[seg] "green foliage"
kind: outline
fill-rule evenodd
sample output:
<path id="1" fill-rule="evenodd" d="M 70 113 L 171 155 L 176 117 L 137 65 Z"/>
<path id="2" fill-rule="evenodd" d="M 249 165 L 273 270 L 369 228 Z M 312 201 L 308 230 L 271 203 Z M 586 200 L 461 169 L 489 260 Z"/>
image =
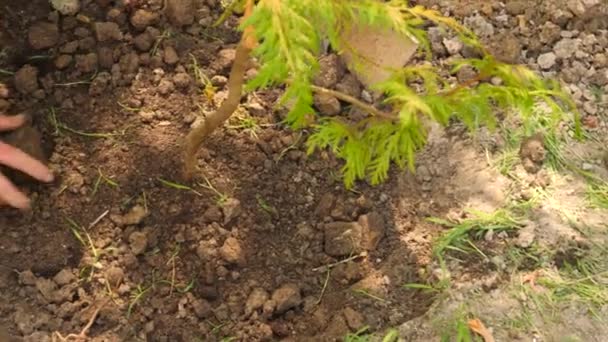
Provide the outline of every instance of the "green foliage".
<path id="1" fill-rule="evenodd" d="M 484 126 L 491 128 L 497 126 L 496 112 L 514 110 L 523 118 L 524 127 L 532 128 L 527 124 L 538 104 L 542 103 L 549 109 L 548 126 L 551 130 L 571 112 L 578 119 L 575 106 L 562 90 L 557 82 L 544 80 L 530 70 L 522 66 L 502 63 L 489 54 L 472 32 L 452 18 L 442 16 L 439 12 L 418 6 L 411 6 L 404 0 L 382 2 L 374 0 L 259 0 L 251 16 L 241 26 L 241 30 L 251 24 L 260 43 L 253 53 L 261 65 L 259 72 L 247 85 L 248 90 L 283 85 L 287 86 L 279 103 L 290 109 L 285 122 L 295 129 L 312 128 L 312 134 L 308 141 L 309 154 L 318 149 L 329 148 L 345 162 L 343 170 L 345 186 L 351 188 L 357 180 L 367 179 L 374 185 L 387 179 L 391 163 L 414 170 L 416 153 L 426 144 L 427 130 L 425 123 L 430 120 L 446 126 L 452 118 L 460 120 L 472 131 Z M 341 34 L 355 23 L 383 29 L 389 29 L 408 35 L 418 41 L 427 60 L 432 58 L 430 43 L 423 26 L 427 21 L 453 32 L 466 44 L 476 49 L 482 57 L 455 61 L 452 66 L 452 74 L 465 67 L 474 69 L 478 76 L 473 80 L 453 85 L 443 76 L 444 70 L 425 64 L 418 64 L 393 71 L 393 77 L 373 87 L 385 94 L 384 102 L 392 108 L 389 117 L 370 116 L 355 123 L 351 118 L 321 117 L 314 112 L 312 81 L 319 69 L 317 57 L 325 40 L 338 52 L 349 49 Z M 499 78 L 500 84 L 488 81 Z"/>

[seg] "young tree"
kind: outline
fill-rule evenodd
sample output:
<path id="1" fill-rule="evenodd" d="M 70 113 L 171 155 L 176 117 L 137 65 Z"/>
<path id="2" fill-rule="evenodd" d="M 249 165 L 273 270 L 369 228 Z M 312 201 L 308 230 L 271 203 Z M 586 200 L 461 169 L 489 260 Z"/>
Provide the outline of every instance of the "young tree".
<path id="1" fill-rule="evenodd" d="M 483 125 L 492 128 L 497 124 L 496 109 L 510 110 L 520 116 L 525 126 L 533 115 L 538 104 L 543 103 L 550 109 L 545 122 L 553 128 L 569 113 L 574 113 L 577 133 L 579 129 L 577 112 L 574 104 L 555 80 L 544 80 L 524 66 L 503 63 L 492 56 L 473 33 L 453 19 L 421 6 L 410 6 L 406 0 L 379 1 L 375 0 L 258 0 L 239 0 L 237 6 L 245 10 L 239 29 L 244 32 L 237 49 L 228 84 L 229 96 L 222 106 L 188 134 L 185 144 L 185 176 L 192 177 L 196 163 L 196 153 L 205 138 L 230 117 L 239 104 L 243 88 L 248 91 L 279 86 L 286 86 L 279 103 L 290 106 L 285 122 L 294 129 L 309 128 L 312 132 L 307 141 L 309 154 L 318 149 L 329 148 L 345 162 L 343 170 L 345 186 L 352 187 L 356 180 L 367 179 L 374 185 L 386 180 L 391 163 L 414 170 L 415 154 L 425 145 L 427 136 L 426 120 L 432 120 L 446 126 L 451 119 L 461 120 L 470 130 L 477 130 Z M 313 85 L 313 80 L 319 68 L 318 58 L 322 41 L 327 40 L 334 51 L 347 51 L 349 47 L 342 33 L 354 25 L 360 25 L 391 30 L 409 36 L 418 41 L 428 61 L 432 58 L 430 43 L 423 27 L 428 21 L 456 33 L 462 42 L 477 50 L 479 57 L 453 61 L 451 73 L 466 66 L 474 68 L 477 74 L 474 78 L 459 84 L 450 84 L 437 68 L 428 63 L 411 65 L 392 71 L 391 77 L 374 85 L 373 89 L 384 94 L 384 103 L 390 105 L 391 111 L 383 111 L 346 96 L 339 97 L 367 110 L 369 116 L 359 121 L 341 117 L 324 117 L 315 112 L 313 105 L 313 92 L 330 91 Z M 260 66 L 258 74 L 244 86 L 244 75 L 250 54 L 258 59 Z M 500 84 L 488 82 L 493 78 L 501 79 Z"/>

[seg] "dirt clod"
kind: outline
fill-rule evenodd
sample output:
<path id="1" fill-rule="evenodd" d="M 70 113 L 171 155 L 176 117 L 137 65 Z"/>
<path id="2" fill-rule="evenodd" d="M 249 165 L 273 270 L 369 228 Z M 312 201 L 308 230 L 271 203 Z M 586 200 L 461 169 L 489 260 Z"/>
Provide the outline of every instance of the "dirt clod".
<path id="1" fill-rule="evenodd" d="M 165 14 L 173 25 L 180 27 L 193 24 L 194 20 L 195 6 L 193 0 L 166 0 Z"/>
<path id="2" fill-rule="evenodd" d="M 245 261 L 244 257 L 244 253 L 241 247 L 239 240 L 233 237 L 228 237 L 224 242 L 222 246 L 219 251 L 222 258 L 227 262 L 231 264 L 241 264 Z"/>
<path id="3" fill-rule="evenodd" d="M 250 294 L 246 301 L 245 308 L 245 315 L 248 316 L 252 314 L 255 310 L 261 309 L 269 298 L 269 295 L 267 291 L 261 288 L 255 288 Z"/>
<path id="4" fill-rule="evenodd" d="M 158 12 L 153 12 L 143 9 L 137 9 L 131 17 L 130 21 L 131 25 L 138 30 L 143 31 L 149 26 L 156 24 L 160 18 Z"/>
<path id="5" fill-rule="evenodd" d="M 37 68 L 28 64 L 29 65 L 25 65 L 15 73 L 14 79 L 15 83 L 15 88 L 22 94 L 28 94 L 32 93 L 38 89 L 38 74 L 39 72 Z"/>
<path id="6" fill-rule="evenodd" d="M 146 249 L 148 244 L 148 238 L 146 234 L 142 232 L 136 231 L 138 232 L 133 232 L 129 237 L 129 242 L 132 253 L 136 255 L 142 254 Z"/>
<path id="7" fill-rule="evenodd" d="M 539 133 L 534 135 L 523 140 L 521 144 L 519 154 L 523 165 L 525 170 L 530 173 L 537 173 L 540 169 L 545 159 L 546 153 L 544 145 L 544 137 Z"/>
<path id="8" fill-rule="evenodd" d="M 302 301 L 301 296 L 300 289 L 297 285 L 292 283 L 287 284 L 283 285 L 273 292 L 272 297 L 271 296 L 273 302 L 276 303 L 276 308 L 275 313 L 280 314 L 284 313 L 288 310 L 295 308 L 300 305 Z"/>
<path id="9" fill-rule="evenodd" d="M 53 47 L 58 43 L 60 34 L 59 29 L 55 23 L 45 22 L 38 22 L 31 26 L 28 32 L 28 41 L 31 47 L 37 50 L 42 50 L 47 49 Z"/>
<path id="10" fill-rule="evenodd" d="M 93 26 L 96 38 L 98 42 L 108 42 L 121 40 L 123 35 L 121 30 L 117 23 L 111 22 L 96 22 Z"/>

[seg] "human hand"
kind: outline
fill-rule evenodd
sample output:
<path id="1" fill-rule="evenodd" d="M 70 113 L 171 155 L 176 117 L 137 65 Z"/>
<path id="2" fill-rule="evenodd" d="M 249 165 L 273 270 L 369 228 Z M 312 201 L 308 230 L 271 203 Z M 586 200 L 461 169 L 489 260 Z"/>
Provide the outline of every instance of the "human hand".
<path id="1" fill-rule="evenodd" d="M 54 178 L 51 172 L 42 162 L 37 160 L 19 149 L 0 141 L 0 163 L 14 169 L 18 170 L 27 174 L 38 180 L 45 182 L 51 182 Z M 30 200 L 5 176 L 0 171 L 0 205 L 8 205 L 15 208 L 22 209 L 28 209 L 30 205 Z M 16 129 L 25 123 L 26 119 L 23 115 L 10 116 L 0 115 L 0 131 Z"/>

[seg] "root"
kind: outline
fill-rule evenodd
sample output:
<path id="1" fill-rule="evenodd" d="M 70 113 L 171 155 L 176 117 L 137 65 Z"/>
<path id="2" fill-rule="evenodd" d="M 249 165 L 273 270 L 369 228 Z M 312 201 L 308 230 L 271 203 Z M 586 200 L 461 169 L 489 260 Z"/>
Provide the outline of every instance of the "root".
<path id="1" fill-rule="evenodd" d="M 70 334 L 64 337 L 59 332 L 55 331 L 52 337 L 52 342 L 58 342 L 81 341 L 86 341 L 88 338 L 87 334 L 89 329 L 90 329 L 97 317 L 101 309 L 108 303 L 110 299 L 106 299 L 93 313 L 93 314 L 86 325 L 81 331 L 80 333 L 76 334 Z"/>

